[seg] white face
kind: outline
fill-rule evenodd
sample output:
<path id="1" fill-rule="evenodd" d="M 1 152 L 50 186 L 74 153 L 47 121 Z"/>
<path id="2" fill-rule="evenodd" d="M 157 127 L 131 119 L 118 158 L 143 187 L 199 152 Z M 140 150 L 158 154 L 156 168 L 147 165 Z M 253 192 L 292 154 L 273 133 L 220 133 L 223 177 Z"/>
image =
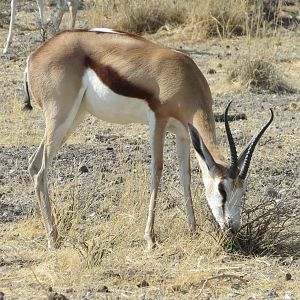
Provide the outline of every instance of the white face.
<path id="1" fill-rule="evenodd" d="M 234 180 L 230 178 L 220 179 L 222 178 L 210 178 L 205 182 L 206 192 L 206 196 L 209 205 L 216 220 L 224 231 L 228 230 L 233 233 L 235 233 L 240 229 L 241 202 L 242 196 L 245 190 L 246 184 L 244 180 L 238 179 Z"/>

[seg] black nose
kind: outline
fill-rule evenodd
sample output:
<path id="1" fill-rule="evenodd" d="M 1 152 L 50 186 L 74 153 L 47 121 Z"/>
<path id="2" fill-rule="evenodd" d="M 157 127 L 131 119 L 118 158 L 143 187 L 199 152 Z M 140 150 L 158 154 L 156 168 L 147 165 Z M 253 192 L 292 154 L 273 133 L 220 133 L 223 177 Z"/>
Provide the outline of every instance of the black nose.
<path id="1" fill-rule="evenodd" d="M 229 231 L 231 232 L 229 233 L 236 234 L 238 232 L 239 228 L 235 227 L 230 227 Z"/>
<path id="2" fill-rule="evenodd" d="M 232 234 L 236 234 L 239 230 L 239 225 L 234 224 L 232 220 L 233 219 L 228 218 L 226 223 L 226 227 L 228 231 Z"/>

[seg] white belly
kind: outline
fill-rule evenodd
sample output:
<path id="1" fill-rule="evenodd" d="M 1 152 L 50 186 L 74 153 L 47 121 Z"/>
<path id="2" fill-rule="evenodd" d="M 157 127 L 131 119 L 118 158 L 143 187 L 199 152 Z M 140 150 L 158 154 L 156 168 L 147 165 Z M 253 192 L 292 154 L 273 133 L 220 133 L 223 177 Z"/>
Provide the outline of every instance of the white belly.
<path id="1" fill-rule="evenodd" d="M 151 111 L 146 101 L 141 99 L 131 98 L 117 94 L 108 87 L 100 80 L 95 72 L 91 69 L 87 69 L 84 74 L 83 79 L 83 84 L 86 89 L 83 102 L 87 111 L 98 118 L 108 122 L 121 124 L 132 123 L 148 124 L 148 116 Z"/>

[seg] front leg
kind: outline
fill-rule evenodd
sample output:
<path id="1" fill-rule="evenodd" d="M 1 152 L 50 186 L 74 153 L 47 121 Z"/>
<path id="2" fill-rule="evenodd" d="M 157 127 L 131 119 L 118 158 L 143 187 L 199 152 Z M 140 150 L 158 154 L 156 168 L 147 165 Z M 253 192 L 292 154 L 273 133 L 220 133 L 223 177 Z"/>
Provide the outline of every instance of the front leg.
<path id="1" fill-rule="evenodd" d="M 58 0 L 57 5 L 58 11 L 57 16 L 54 23 L 55 27 L 55 30 L 58 31 L 64 14 L 67 8 L 67 4 L 65 0 Z"/>
<path id="2" fill-rule="evenodd" d="M 151 113 L 149 117 L 150 135 L 151 154 L 152 158 L 151 163 L 151 175 L 150 198 L 148 216 L 145 231 L 144 237 L 148 244 L 148 250 L 154 249 L 155 244 L 154 221 L 155 215 L 156 201 L 158 190 L 159 184 L 163 168 L 163 148 L 165 135 L 165 131 L 167 120 L 157 118 L 154 113 Z"/>
<path id="3" fill-rule="evenodd" d="M 17 0 L 11 0 L 11 15 L 10 20 L 9 31 L 6 43 L 6 45 L 3 51 L 4 54 L 8 53 L 9 48 L 11 45 L 13 36 L 13 32 L 15 20 L 16 10 Z"/>
<path id="4" fill-rule="evenodd" d="M 183 187 L 185 201 L 185 205 L 188 218 L 188 224 L 191 231 L 195 231 L 196 227 L 196 223 L 195 219 L 193 206 L 190 187 L 191 180 L 190 163 L 190 141 L 189 136 L 181 133 L 182 132 L 176 132 L 176 141 L 177 155 L 179 164 L 180 178 L 181 183 Z"/>
<path id="5" fill-rule="evenodd" d="M 68 1 L 69 9 L 70 15 L 71 13 L 71 28 L 74 29 L 75 25 L 77 12 L 79 3 L 78 2 L 80 1 L 76 0 L 71 0 L 73 1 Z"/>
<path id="6" fill-rule="evenodd" d="M 39 12 L 41 22 L 41 26 L 43 29 L 44 25 L 44 9 L 45 5 L 44 0 L 37 0 L 37 1 Z"/>
<path id="7" fill-rule="evenodd" d="M 42 37 L 43 41 L 47 40 L 46 39 L 46 37 L 47 33 L 44 24 L 45 26 L 44 17 L 44 11 L 45 5 L 44 0 L 37 0 L 37 1 L 39 12 L 41 25 L 40 23 L 40 30 Z"/>

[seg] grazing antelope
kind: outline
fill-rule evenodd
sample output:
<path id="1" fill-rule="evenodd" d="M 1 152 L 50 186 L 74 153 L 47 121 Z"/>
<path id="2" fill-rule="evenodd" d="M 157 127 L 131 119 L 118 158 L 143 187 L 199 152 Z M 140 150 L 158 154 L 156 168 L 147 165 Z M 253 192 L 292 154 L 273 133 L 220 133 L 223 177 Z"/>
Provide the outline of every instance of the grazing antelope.
<path id="1" fill-rule="evenodd" d="M 163 167 L 163 147 L 166 129 L 176 134 L 177 152 L 180 170 L 180 176 L 183 187 L 188 223 L 191 230 L 195 230 L 196 226 L 190 188 L 190 138 L 196 151 L 196 155 L 202 172 L 208 203 L 216 220 L 222 229 L 236 232 L 240 226 L 240 214 L 241 198 L 246 186 L 246 178 L 251 158 L 256 144 L 273 119 L 273 111 L 269 121 L 253 139 L 238 158 L 227 117 L 230 103 L 225 110 L 225 125 L 231 153 L 231 161 L 229 166 L 222 160 L 221 151 L 216 140 L 215 123 L 212 108 L 213 101 L 208 83 L 192 59 L 182 53 L 158 45 L 139 36 L 119 31 L 99 28 L 88 30 L 75 30 L 58 33 L 29 56 L 25 77 L 25 108 L 32 109 L 28 90 L 44 112 L 46 123 L 45 133 L 40 145 L 30 160 L 29 171 L 33 180 L 48 237 L 49 247 L 54 248 L 58 246 L 58 235 L 49 200 L 47 182 L 49 165 L 58 150 L 78 125 L 88 113 L 108 122 L 123 124 L 135 122 L 150 125 L 151 167 L 150 201 L 145 236 L 150 249 L 155 245 L 154 232 L 154 221 L 157 193 Z"/>
<path id="2" fill-rule="evenodd" d="M 58 30 L 62 19 L 63 15 L 67 8 L 69 9 L 72 19 L 71 27 L 74 28 L 75 26 L 76 17 L 78 6 L 78 4 L 79 0 L 57 0 L 58 4 L 59 11 L 58 14 L 55 24 L 56 30 Z M 9 31 L 6 43 L 6 45 L 3 51 L 4 54 L 8 53 L 8 51 L 12 43 L 13 33 L 13 29 L 15 21 L 16 9 L 16 7 L 18 0 L 11 0 L 11 15 L 10 20 Z M 44 25 L 44 0 L 37 0 L 41 24 L 41 28 L 43 29 Z"/>

